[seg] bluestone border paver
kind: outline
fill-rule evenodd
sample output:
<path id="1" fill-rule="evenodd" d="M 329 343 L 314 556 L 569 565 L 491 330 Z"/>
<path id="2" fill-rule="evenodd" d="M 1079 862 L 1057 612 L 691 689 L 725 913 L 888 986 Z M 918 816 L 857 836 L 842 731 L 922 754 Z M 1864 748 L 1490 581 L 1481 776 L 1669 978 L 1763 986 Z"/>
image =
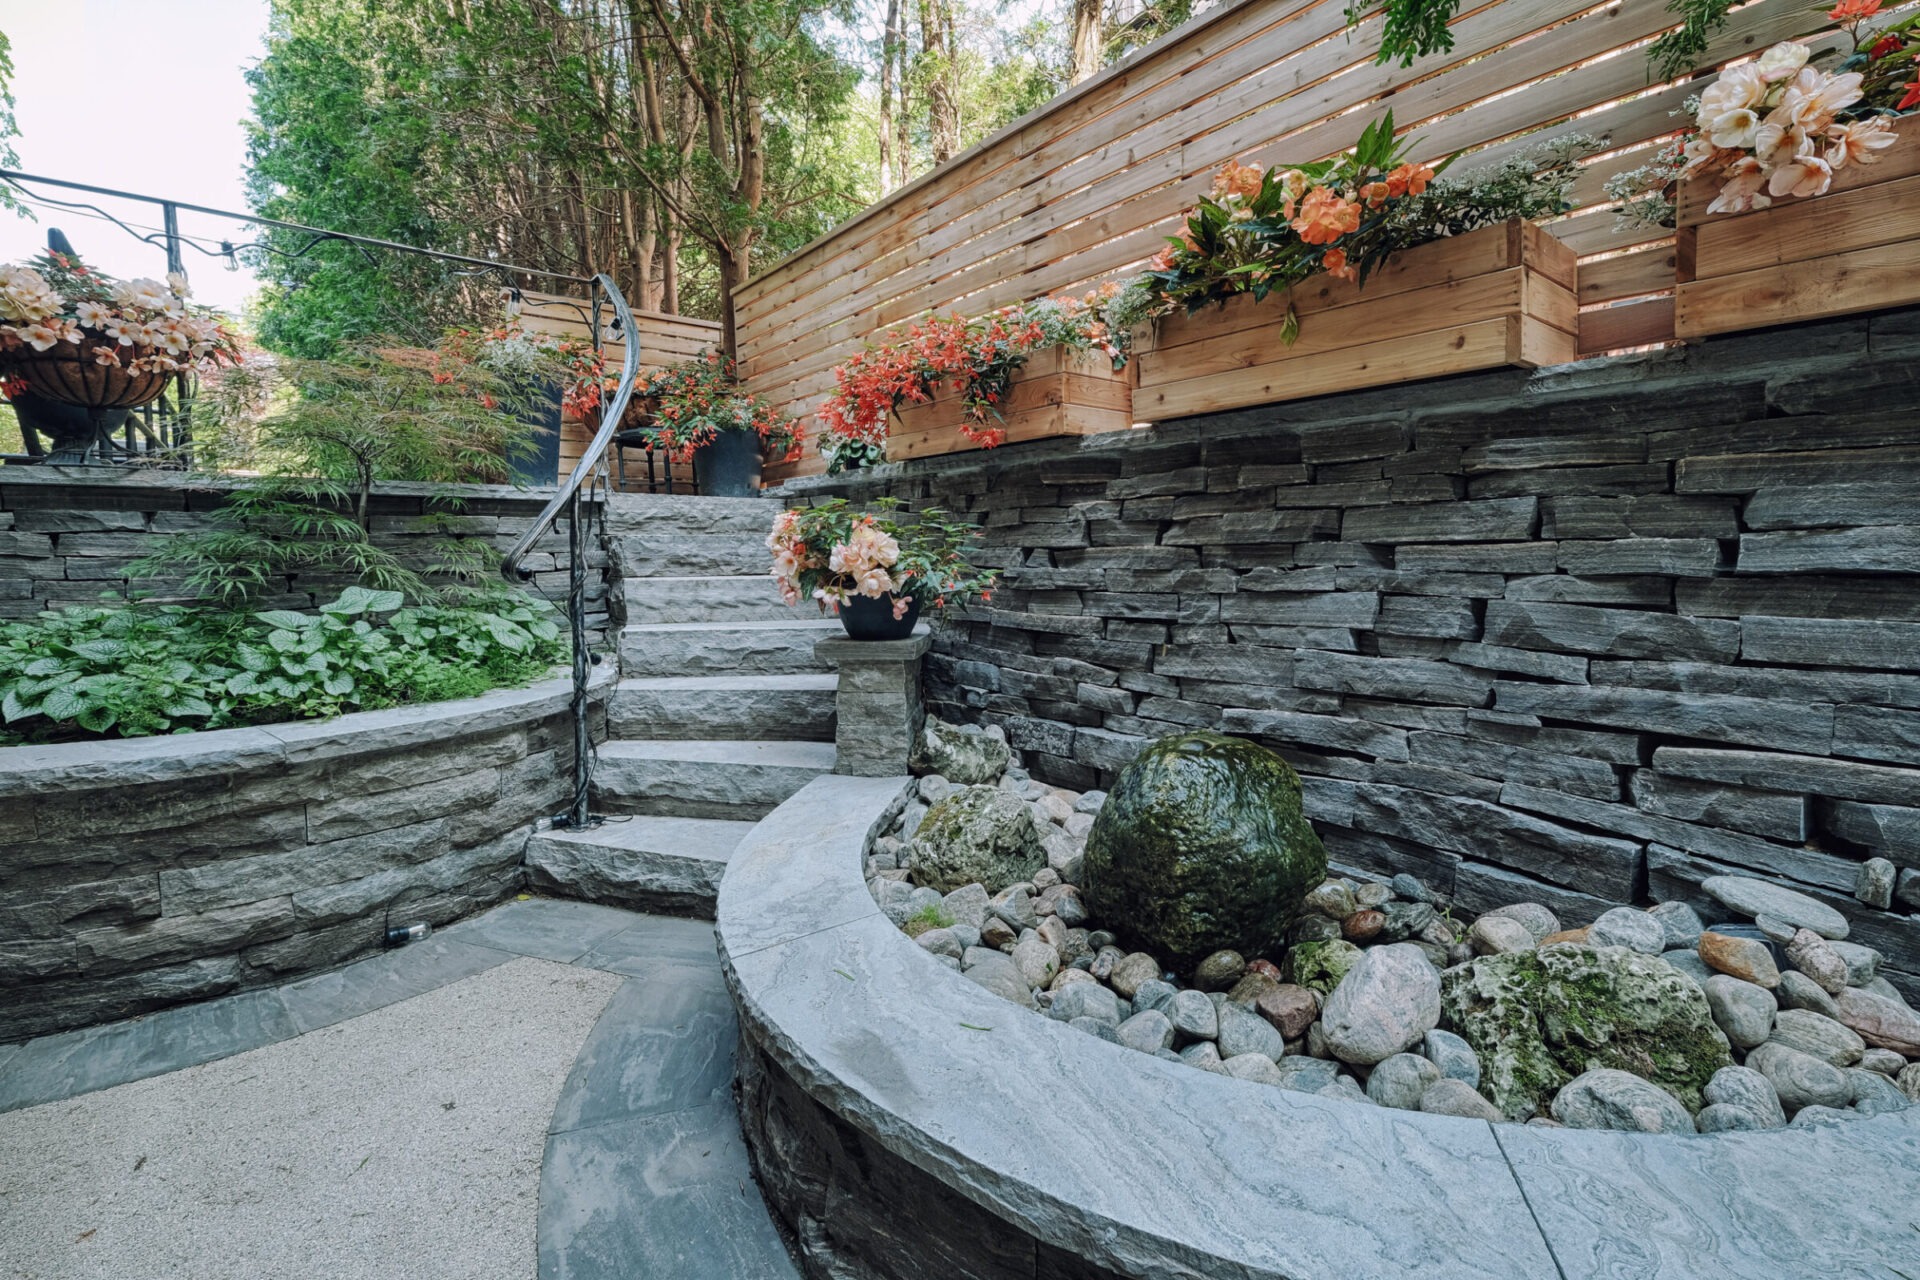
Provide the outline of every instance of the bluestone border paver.
<path id="1" fill-rule="evenodd" d="M 602 940 L 632 927 L 642 917 L 623 909 L 576 901 L 525 897 L 442 930 L 440 936 L 517 955 L 527 955 L 569 964 L 588 954 Z"/>
<path id="2" fill-rule="evenodd" d="M 279 987 L 279 993 L 300 1032 L 312 1031 L 369 1012 L 482 972 L 512 959 L 508 953 L 437 934 L 423 941 Z"/>

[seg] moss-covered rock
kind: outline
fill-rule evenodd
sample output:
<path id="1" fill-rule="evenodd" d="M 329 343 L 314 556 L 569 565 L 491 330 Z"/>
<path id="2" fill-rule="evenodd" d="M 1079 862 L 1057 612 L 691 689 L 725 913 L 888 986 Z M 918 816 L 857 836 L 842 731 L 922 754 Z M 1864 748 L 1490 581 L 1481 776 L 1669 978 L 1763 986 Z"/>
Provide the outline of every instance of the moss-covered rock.
<path id="1" fill-rule="evenodd" d="M 1082 888 L 1094 916 L 1138 948 L 1165 958 L 1184 973 L 1214 951 L 1231 950 L 1256 957 L 1279 949 L 1287 924 L 1299 913 L 1304 897 L 1325 875 L 1326 853 L 1302 812 L 1300 779 L 1279 755 L 1252 742 L 1208 731 L 1167 737 L 1150 744 L 1122 772 L 1088 835 Z"/>
<path id="2" fill-rule="evenodd" d="M 1003 775 L 1011 761 L 1011 749 L 1006 741 L 977 726 L 950 724 L 929 716 L 911 754 L 910 769 L 916 775 L 940 775 L 956 785 L 992 784 Z"/>
<path id="3" fill-rule="evenodd" d="M 951 793 L 931 806 L 915 832 L 909 866 L 916 883 L 947 893 L 977 882 L 993 892 L 1030 878 L 1047 864 L 1041 836 L 1028 806 L 1007 792 L 992 786 L 972 786 Z"/>
<path id="4" fill-rule="evenodd" d="M 1478 1053 L 1482 1067 L 1481 1090 L 1511 1121 L 1546 1113 L 1554 1094 L 1571 1079 L 1595 1068 L 1627 1070 L 1664 1088 L 1694 1113 L 1704 1104 L 1701 1091 L 1714 1072 L 1733 1063 L 1727 1039 L 1716 1026 L 1702 990 L 1661 959 L 1617 948 L 1558 945 L 1541 950 L 1486 956 L 1447 972 L 1442 979 L 1442 1025 L 1463 1037 Z"/>
<path id="5" fill-rule="evenodd" d="M 1348 941 L 1336 940 L 1313 940 L 1297 943 L 1287 953 L 1284 971 L 1289 981 L 1325 995 L 1331 992 L 1353 967 L 1363 953 L 1359 947 Z"/>

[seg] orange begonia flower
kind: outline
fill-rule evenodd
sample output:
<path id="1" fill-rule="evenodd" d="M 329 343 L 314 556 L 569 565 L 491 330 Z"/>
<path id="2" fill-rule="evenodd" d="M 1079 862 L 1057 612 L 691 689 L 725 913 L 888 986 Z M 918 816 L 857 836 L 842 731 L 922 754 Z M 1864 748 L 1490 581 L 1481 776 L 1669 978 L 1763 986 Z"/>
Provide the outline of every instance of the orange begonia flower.
<path id="1" fill-rule="evenodd" d="M 1239 164 L 1229 161 L 1214 178 L 1212 193 L 1215 198 L 1234 196 L 1250 199 L 1258 194 L 1264 181 L 1264 171 L 1256 166 Z"/>
<path id="2" fill-rule="evenodd" d="M 1422 194 L 1435 173 L 1428 165 L 1407 163 L 1401 165 L 1387 175 L 1386 182 L 1390 192 L 1393 196 Z"/>
<path id="3" fill-rule="evenodd" d="M 1842 25 L 1861 21 L 1876 14 L 1881 6 L 1881 0 L 1841 0 L 1828 14 L 1829 19 Z"/>
<path id="4" fill-rule="evenodd" d="M 1300 214 L 1290 225 L 1305 243 L 1315 245 L 1330 244 L 1341 236 L 1357 229 L 1360 221 L 1360 207 L 1326 187 L 1317 187 L 1308 192 L 1301 206 Z"/>
<path id="5" fill-rule="evenodd" d="M 1357 270 L 1348 263 L 1344 250 L 1336 248 L 1327 250 L 1322 260 L 1322 266 L 1330 275 L 1343 280 L 1352 280 L 1357 278 Z"/>

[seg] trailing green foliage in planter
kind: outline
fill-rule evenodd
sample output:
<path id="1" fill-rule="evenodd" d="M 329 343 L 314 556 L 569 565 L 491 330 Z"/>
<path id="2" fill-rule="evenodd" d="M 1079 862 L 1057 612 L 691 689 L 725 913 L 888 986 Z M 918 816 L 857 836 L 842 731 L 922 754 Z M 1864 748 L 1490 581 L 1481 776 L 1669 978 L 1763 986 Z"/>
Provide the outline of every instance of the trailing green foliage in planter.
<path id="1" fill-rule="evenodd" d="M 557 613 L 541 600 L 510 591 L 474 594 L 455 605 L 404 608 L 400 593 L 352 587 L 314 614 L 277 610 L 248 615 L 179 606 L 123 605 L 68 609 L 0 627 L 0 744 L 139 736 L 327 717 L 351 711 L 474 696 L 497 687 L 525 684 L 544 675 L 568 655 Z"/>

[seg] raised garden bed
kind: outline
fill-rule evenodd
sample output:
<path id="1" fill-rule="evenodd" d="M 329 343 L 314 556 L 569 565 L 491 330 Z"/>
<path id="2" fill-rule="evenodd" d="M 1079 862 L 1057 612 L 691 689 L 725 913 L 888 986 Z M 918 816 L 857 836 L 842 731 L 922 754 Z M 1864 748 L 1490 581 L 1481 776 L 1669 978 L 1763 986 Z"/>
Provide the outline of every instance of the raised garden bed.
<path id="1" fill-rule="evenodd" d="M 1573 361 L 1577 354 L 1577 262 L 1573 251 L 1533 224 L 1517 220 L 1411 249 L 1390 259 L 1364 286 L 1321 275 L 1291 294 L 1301 331 L 1291 347 L 1280 338 L 1287 302 L 1276 294 L 1259 301 L 1242 294 L 1221 307 L 1162 319 L 1136 333 L 1134 347 L 1134 414 L 1151 421 L 1262 405 L 1337 392 L 1506 366 L 1532 367 Z"/>
<path id="2" fill-rule="evenodd" d="M 1676 336 L 1686 339 L 1920 303 L 1920 121 L 1905 116 L 1892 124 L 1900 139 L 1868 166 L 1850 165 L 1835 172 L 1829 192 L 1813 198 L 1780 200 L 1770 207 L 1742 213 L 1709 215 L 1706 211 L 1722 186 L 1717 177 L 1683 183 L 1677 201 L 1676 290 Z"/>
<path id="3" fill-rule="evenodd" d="M 1105 354 L 1058 347 L 1036 353 L 1014 378 L 1012 391 L 1003 409 L 1003 421 L 984 424 L 1005 431 L 1005 444 L 1062 436 L 1083 436 L 1132 427 L 1131 388 L 1126 372 L 1115 372 Z M 966 418 L 961 395 L 948 384 L 930 402 L 898 408 L 895 425 L 887 441 L 886 456 L 890 461 L 970 450 L 977 447 L 960 429 Z"/>

